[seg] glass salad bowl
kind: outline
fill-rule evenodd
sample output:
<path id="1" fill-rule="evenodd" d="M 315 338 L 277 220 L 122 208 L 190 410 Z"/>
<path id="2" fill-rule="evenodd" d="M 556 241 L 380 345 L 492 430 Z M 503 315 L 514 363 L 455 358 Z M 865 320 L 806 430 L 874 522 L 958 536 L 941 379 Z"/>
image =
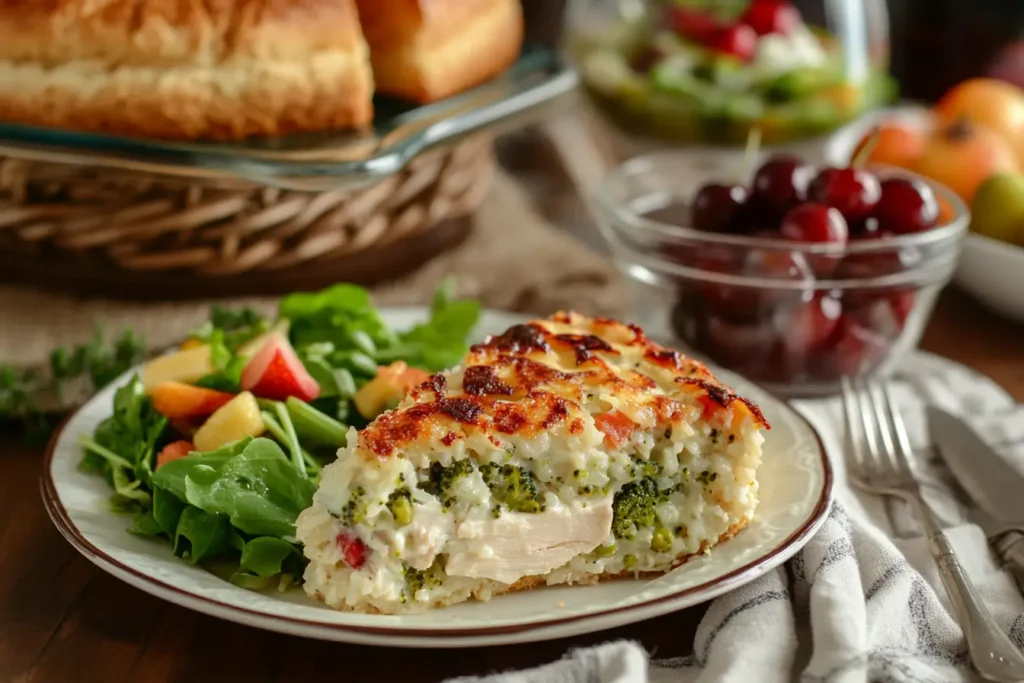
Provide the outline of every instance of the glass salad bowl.
<path id="1" fill-rule="evenodd" d="M 634 138 L 679 144 L 742 145 L 754 128 L 759 129 L 763 144 L 777 145 L 823 135 L 893 97 L 895 88 L 888 74 L 889 58 L 887 14 L 885 0 L 571 0 L 568 7 L 565 42 L 570 59 L 579 71 L 582 88 L 603 119 Z"/>

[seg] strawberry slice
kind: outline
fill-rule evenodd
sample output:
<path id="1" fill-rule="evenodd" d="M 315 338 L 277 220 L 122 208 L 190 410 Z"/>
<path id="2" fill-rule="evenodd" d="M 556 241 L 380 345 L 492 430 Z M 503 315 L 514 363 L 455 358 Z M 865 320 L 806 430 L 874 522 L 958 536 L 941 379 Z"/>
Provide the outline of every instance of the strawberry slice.
<path id="1" fill-rule="evenodd" d="M 336 541 L 342 553 L 345 563 L 353 569 L 358 570 L 362 568 L 365 563 L 368 552 L 368 549 L 361 539 L 348 533 L 342 532 L 337 535 Z"/>
<path id="2" fill-rule="evenodd" d="M 317 382 L 307 371 L 291 345 L 283 334 L 277 332 L 270 335 L 267 341 L 245 366 L 241 378 L 241 388 L 261 398 L 282 401 L 291 396 L 307 402 L 319 397 L 320 388 Z"/>
<path id="3" fill-rule="evenodd" d="M 607 445 L 614 447 L 623 443 L 629 436 L 636 427 L 635 423 L 620 411 L 614 410 L 609 412 L 599 414 L 595 416 L 595 426 L 606 435 L 604 439 Z"/>
<path id="4" fill-rule="evenodd" d="M 194 386 L 179 382 L 169 381 L 157 385 L 153 392 L 152 399 L 154 408 L 160 413 L 171 420 L 184 420 L 209 416 L 232 399 L 234 395 L 230 393 Z"/>
<path id="5" fill-rule="evenodd" d="M 184 440 L 179 440 L 168 444 L 161 450 L 156 459 L 156 468 L 158 469 L 168 463 L 185 457 L 195 450 L 194 446 L 191 442 Z"/>
<path id="6" fill-rule="evenodd" d="M 703 44 L 707 44 L 723 26 L 713 17 L 702 12 L 682 7 L 669 7 L 668 12 L 668 22 L 679 36 L 690 39 Z"/>

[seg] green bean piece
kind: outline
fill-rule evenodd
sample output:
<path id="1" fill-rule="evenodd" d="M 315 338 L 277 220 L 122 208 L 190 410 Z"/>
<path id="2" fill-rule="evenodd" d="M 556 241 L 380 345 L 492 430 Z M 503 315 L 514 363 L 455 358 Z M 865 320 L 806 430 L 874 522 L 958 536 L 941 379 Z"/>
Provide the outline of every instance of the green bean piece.
<path id="1" fill-rule="evenodd" d="M 372 357 L 358 351 L 341 351 L 333 354 L 332 359 L 334 365 L 343 367 L 350 370 L 355 373 L 372 377 L 376 376 L 378 368 L 377 364 Z"/>
<path id="2" fill-rule="evenodd" d="M 350 398 L 356 393 L 357 388 L 355 379 L 350 371 L 345 368 L 337 368 L 334 372 L 334 378 L 337 385 L 339 395 L 343 398 Z"/>
<path id="3" fill-rule="evenodd" d="M 359 329 L 349 329 L 348 334 L 349 338 L 353 345 L 360 351 L 372 357 L 377 351 L 376 345 L 371 337 L 365 330 Z"/>
<path id="4" fill-rule="evenodd" d="M 318 442 L 339 447 L 345 444 L 347 440 L 347 426 L 321 412 L 312 406 L 294 397 L 287 397 L 285 404 L 288 412 L 295 426 L 296 431 Z"/>

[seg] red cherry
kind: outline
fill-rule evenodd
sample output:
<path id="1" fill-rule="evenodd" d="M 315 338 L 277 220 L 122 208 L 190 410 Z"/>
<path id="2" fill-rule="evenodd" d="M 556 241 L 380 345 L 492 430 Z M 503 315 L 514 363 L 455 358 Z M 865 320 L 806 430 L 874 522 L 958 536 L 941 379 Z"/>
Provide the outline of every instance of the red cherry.
<path id="1" fill-rule="evenodd" d="M 870 330 L 864 327 L 855 316 L 842 315 L 830 340 L 827 348 L 822 349 L 814 358 L 814 370 L 819 379 L 827 381 L 835 381 L 844 376 L 854 376 L 873 370 L 885 352 L 888 344 L 885 340 L 879 338 Z"/>
<path id="2" fill-rule="evenodd" d="M 744 62 L 748 61 L 753 58 L 757 43 L 757 34 L 751 27 L 744 24 L 738 24 L 717 29 L 707 38 L 707 47 L 712 50 L 731 55 Z"/>
<path id="3" fill-rule="evenodd" d="M 899 337 L 912 310 L 915 302 L 915 292 L 908 290 L 898 290 L 876 293 L 869 302 L 865 296 L 861 297 L 858 306 L 853 310 L 853 314 L 862 326 L 885 339 L 894 340 Z"/>
<path id="4" fill-rule="evenodd" d="M 656 47 L 652 46 L 646 46 L 631 56 L 629 60 L 629 65 L 632 70 L 640 74 L 648 74 L 654 66 L 666 56 L 664 52 Z"/>
<path id="5" fill-rule="evenodd" d="M 816 295 L 812 300 L 792 311 L 786 319 L 783 341 L 789 357 L 806 357 L 820 349 L 830 338 L 835 330 L 842 312 L 842 306 L 839 300 L 829 295 Z"/>
<path id="6" fill-rule="evenodd" d="M 939 206 L 931 187 L 919 179 L 893 178 L 881 182 L 881 196 L 874 213 L 879 222 L 880 228 L 896 234 L 904 234 L 925 231 L 935 226 L 939 217 Z"/>
<path id="7" fill-rule="evenodd" d="M 695 197 L 691 209 L 691 221 L 692 227 L 698 230 L 709 232 L 732 232 L 736 226 L 738 218 L 747 196 L 746 188 L 742 186 L 712 183 L 702 186 Z"/>
<path id="8" fill-rule="evenodd" d="M 753 179 L 751 196 L 753 204 L 760 212 L 767 213 L 766 220 L 778 220 L 788 211 L 804 199 L 808 183 L 813 170 L 808 164 L 795 157 L 783 155 L 776 155 L 760 166 Z"/>
<path id="9" fill-rule="evenodd" d="M 786 214 L 779 231 L 783 237 L 792 241 L 801 242 L 824 243 L 845 243 L 848 239 L 848 227 L 841 213 L 837 209 L 821 204 L 807 203 L 795 207 Z"/>
<path id="10" fill-rule="evenodd" d="M 881 196 L 881 186 L 876 176 L 868 171 L 855 168 L 825 168 L 810 183 L 807 190 L 807 200 L 828 205 L 838 209 L 849 223 L 858 222 L 868 218 L 876 207 Z"/>
<path id="11" fill-rule="evenodd" d="M 802 17 L 799 11 L 792 5 L 781 0 L 761 0 L 753 2 L 742 16 L 740 21 L 750 26 L 758 35 L 765 35 L 775 33 L 786 35 L 802 24 Z"/>
<path id="12" fill-rule="evenodd" d="M 877 218 L 871 217 L 866 218 L 866 219 L 848 224 L 851 240 L 879 239 L 893 235 L 887 231 L 882 231 Z"/>
<path id="13" fill-rule="evenodd" d="M 700 43 L 707 43 L 721 27 L 714 17 L 701 12 L 676 6 L 668 8 L 666 18 L 668 23 L 679 36 L 691 39 Z"/>
<path id="14" fill-rule="evenodd" d="M 716 315 L 712 313 L 706 318 L 701 337 L 701 349 L 717 362 L 741 371 L 749 375 L 758 375 L 771 356 L 777 337 L 777 333 L 771 321 L 736 322 Z"/>

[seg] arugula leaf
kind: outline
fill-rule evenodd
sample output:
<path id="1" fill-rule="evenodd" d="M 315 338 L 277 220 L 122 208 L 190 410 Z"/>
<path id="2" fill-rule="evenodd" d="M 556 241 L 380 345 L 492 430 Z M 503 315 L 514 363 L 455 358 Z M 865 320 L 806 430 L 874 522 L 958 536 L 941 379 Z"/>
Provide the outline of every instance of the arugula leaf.
<path id="1" fill-rule="evenodd" d="M 365 288 L 343 282 L 316 293 L 294 293 L 283 298 L 279 304 L 279 315 L 290 320 L 290 339 L 297 348 L 320 342 L 331 342 L 337 350 L 351 349 L 365 352 L 366 347 L 374 349 L 391 345 L 396 339 L 395 333 L 386 324 L 372 303 L 370 295 Z"/>
<path id="2" fill-rule="evenodd" d="M 129 382 L 114 393 L 114 413 L 98 425 L 91 439 L 85 436 L 80 440 L 85 452 L 81 468 L 102 473 L 115 492 L 111 500 L 116 509 L 128 509 L 138 504 L 145 508 L 151 503 L 149 489 L 153 468 L 153 460 L 157 447 L 167 428 L 167 420 L 154 409 L 150 400 L 145 394 L 141 381 L 136 373 Z"/>
<path id="3" fill-rule="evenodd" d="M 186 559 L 195 564 L 209 558 L 227 554 L 238 546 L 233 536 L 237 536 L 233 531 L 227 519 L 219 515 L 205 511 L 189 505 L 183 511 L 174 532 L 173 543 L 173 550 L 175 554 Z"/>
<path id="4" fill-rule="evenodd" d="M 182 514 L 187 506 L 182 500 L 167 490 L 158 487 L 153 490 L 153 502 L 151 514 L 158 528 L 169 537 L 173 537 L 179 523 Z"/>
<path id="5" fill-rule="evenodd" d="M 232 458 L 242 453 L 253 440 L 250 436 L 226 445 L 216 450 L 203 452 L 194 452 L 185 457 L 167 463 L 154 472 L 152 483 L 155 488 L 163 489 L 182 501 L 186 501 L 186 490 L 185 479 L 194 467 L 204 465 L 218 471 Z"/>
<path id="6" fill-rule="evenodd" d="M 271 321 L 266 317 L 250 308 L 245 308 L 235 311 L 219 307 L 214 305 L 211 309 L 209 320 L 201 327 L 192 331 L 191 336 L 201 341 L 210 342 L 215 336 L 219 336 L 219 341 L 232 351 L 236 351 L 244 344 L 270 329 Z"/>
<path id="7" fill-rule="evenodd" d="M 156 537 L 162 534 L 163 530 L 155 518 L 151 509 L 139 512 L 135 517 L 132 524 L 128 529 L 128 532 L 137 535 L 151 537 Z"/>
<path id="8" fill-rule="evenodd" d="M 242 552 L 240 563 L 241 570 L 246 571 L 263 578 L 271 577 L 285 572 L 294 571 L 297 565 L 301 565 L 302 556 L 296 546 L 284 540 L 268 536 L 261 536 L 247 542 Z"/>
<path id="9" fill-rule="evenodd" d="M 225 515 L 233 526 L 250 535 L 261 536 L 294 537 L 294 523 L 299 513 L 311 504 L 316 485 L 298 473 L 277 443 L 266 438 L 256 438 L 240 454 L 228 460 L 219 469 L 203 464 L 196 464 L 185 476 L 185 500 L 192 505 L 208 512 Z"/>
<path id="10" fill-rule="evenodd" d="M 472 300 L 448 301 L 443 298 L 435 300 L 430 319 L 399 335 L 398 347 L 405 353 L 400 359 L 414 366 L 418 366 L 430 371 L 437 372 L 457 364 L 467 350 L 467 339 L 478 321 L 480 313 L 480 303 Z M 378 361 L 383 359 L 378 355 Z"/>

